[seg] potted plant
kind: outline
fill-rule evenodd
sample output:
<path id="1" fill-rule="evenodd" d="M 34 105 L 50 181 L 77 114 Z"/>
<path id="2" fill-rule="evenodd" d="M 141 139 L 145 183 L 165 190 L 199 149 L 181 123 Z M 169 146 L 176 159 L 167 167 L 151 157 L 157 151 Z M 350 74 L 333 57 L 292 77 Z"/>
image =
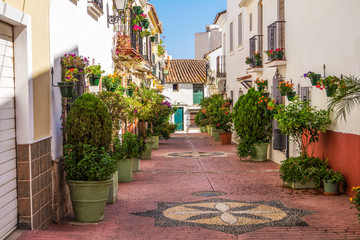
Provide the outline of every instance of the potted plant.
<path id="1" fill-rule="evenodd" d="M 259 98 L 261 97 L 261 93 L 253 88 L 249 88 L 247 94 L 240 96 L 233 109 L 233 119 L 235 131 L 237 132 L 238 140 L 237 150 L 240 157 L 245 157 L 252 156 L 253 161 L 265 161 L 267 158 L 267 153 L 268 145 L 270 141 L 272 133 L 271 116 L 266 114 L 267 107 L 264 101 L 259 103 Z"/>
<path id="2" fill-rule="evenodd" d="M 64 98 L 73 97 L 73 91 L 75 84 L 76 81 L 78 81 L 78 77 L 77 79 L 78 73 L 78 69 L 76 68 L 70 68 L 65 71 L 64 80 L 65 81 L 59 82 L 58 83 L 58 84 L 60 91 L 62 97 Z"/>
<path id="3" fill-rule="evenodd" d="M 274 117 L 277 120 L 281 133 L 289 135 L 291 141 L 295 143 L 299 148 L 297 149 L 300 155 L 295 162 L 299 164 L 294 168 L 306 169 L 301 171 L 303 176 L 313 170 L 307 171 L 306 168 L 313 166 L 311 163 L 315 161 L 321 163 L 320 159 L 315 160 L 312 156 L 314 152 L 311 152 L 309 156 L 310 146 L 315 144 L 318 140 L 319 133 L 326 131 L 326 126 L 330 124 L 331 122 L 327 111 L 318 109 L 310 105 L 308 101 L 302 101 L 296 98 L 294 101 L 285 107 L 281 105 L 281 106 L 277 108 Z M 313 179 L 314 184 L 318 186 L 321 182 L 321 178 L 317 177 Z M 283 165 L 287 165 L 293 161 L 292 159 L 287 159 L 280 164 Z M 318 167 L 316 176 L 322 176 L 317 172 L 322 169 Z M 280 168 L 280 172 L 282 172 L 287 168 Z M 289 179 L 283 179 L 284 181 L 288 181 Z"/>
<path id="4" fill-rule="evenodd" d="M 290 81 L 284 81 L 280 82 L 278 87 L 282 96 L 287 95 L 289 101 L 293 101 L 296 94 L 295 90 L 294 92 L 293 90 L 294 84 L 289 82 Z"/>
<path id="5" fill-rule="evenodd" d="M 275 51 L 273 50 L 268 50 L 264 51 L 269 58 L 270 62 L 271 61 L 276 59 Z"/>
<path id="6" fill-rule="evenodd" d="M 79 73 L 83 73 L 85 68 L 89 65 L 89 61 L 86 57 L 75 55 L 77 54 L 66 54 L 62 57 L 61 58 L 60 63 L 63 68 L 66 69 L 70 69 L 70 68 L 74 69 L 74 68 L 78 69 Z"/>
<path id="7" fill-rule="evenodd" d="M 132 97 L 134 91 L 137 87 L 134 83 L 130 82 L 127 87 L 126 92 L 129 97 Z"/>
<path id="8" fill-rule="evenodd" d="M 65 124 L 65 133 L 67 137 L 67 141 L 64 147 L 64 166 L 66 174 L 66 181 L 69 187 L 73 207 L 76 221 L 85 222 L 96 222 L 103 219 L 106 204 L 110 186 L 112 182 L 111 176 L 116 170 L 116 162 L 109 154 L 112 130 L 112 123 L 110 115 L 106 106 L 100 99 L 89 93 L 86 93 L 81 96 L 72 104 L 67 118 Z"/>
<path id="9" fill-rule="evenodd" d="M 220 113 L 221 118 L 219 118 L 219 120 L 216 126 L 222 130 L 219 134 L 221 145 L 227 145 L 231 144 L 232 130 L 232 116 L 230 112 L 230 105 L 231 105 L 229 101 L 226 101 L 223 105 L 222 111 Z"/>
<path id="10" fill-rule="evenodd" d="M 258 77 L 255 82 L 257 84 L 258 90 L 259 91 L 264 91 L 265 87 L 266 89 L 268 85 L 268 81 L 266 80 L 261 79 L 260 81 Z"/>
<path id="11" fill-rule="evenodd" d="M 144 26 L 145 29 L 148 29 L 149 27 L 149 20 L 145 18 L 141 20 L 142 26 Z M 147 35 L 150 36 L 150 35 L 151 34 Z"/>
<path id="12" fill-rule="evenodd" d="M 100 77 L 101 79 L 101 74 L 105 72 L 106 71 L 101 70 L 101 65 L 91 65 L 93 66 L 89 66 L 86 68 L 88 75 L 89 73 L 89 81 L 91 86 L 97 86 L 99 85 Z"/>
<path id="13" fill-rule="evenodd" d="M 262 57 L 259 51 L 255 53 L 254 54 L 254 61 L 255 67 L 259 67 L 262 66 Z"/>
<path id="14" fill-rule="evenodd" d="M 326 95 L 329 97 L 333 97 L 337 90 L 339 85 L 343 85 L 343 81 L 337 77 L 335 76 L 328 76 L 328 77 L 321 79 L 318 81 L 318 85 L 316 85 L 316 87 L 322 90 L 325 89 L 326 91 Z"/>
<path id="15" fill-rule="evenodd" d="M 118 86 L 122 85 L 122 77 L 114 73 L 115 74 L 110 74 L 106 76 L 103 77 L 102 82 L 102 88 L 106 89 L 108 91 L 115 92 L 115 91 L 118 87 Z"/>
<path id="16" fill-rule="evenodd" d="M 142 8 L 141 6 L 133 6 L 133 10 L 135 14 L 136 15 L 140 15 L 140 10 L 141 12 Z"/>
<path id="17" fill-rule="evenodd" d="M 151 42 L 155 42 L 156 38 L 155 36 L 150 36 L 150 38 Z"/>
<path id="18" fill-rule="evenodd" d="M 345 179 L 343 175 L 339 172 L 330 168 L 324 168 L 322 172 L 322 180 L 324 187 L 324 194 L 327 195 L 335 195 L 339 194 L 339 187 L 340 183 L 345 183 Z"/>
<path id="19" fill-rule="evenodd" d="M 254 67 L 252 66 L 256 63 L 254 63 L 254 59 L 248 56 L 247 58 L 246 56 L 245 63 L 249 65 L 251 66 L 249 67 Z"/>
<path id="20" fill-rule="evenodd" d="M 355 207 L 351 207 L 354 208 L 358 211 L 357 216 L 358 214 L 359 223 L 360 221 L 360 186 L 356 187 L 352 187 L 352 192 L 354 193 L 354 197 L 352 197 L 349 199 L 351 204 L 355 205 L 353 206 Z"/>
<path id="21" fill-rule="evenodd" d="M 132 162 L 137 162 L 139 158 L 140 148 L 139 141 L 137 136 L 128 132 L 127 132 L 122 135 L 122 141 L 120 142 L 119 138 L 115 138 L 114 150 L 113 157 L 117 160 L 118 180 L 120 182 L 131 182 L 133 174 L 133 167 L 134 163 Z"/>
<path id="22" fill-rule="evenodd" d="M 317 74 L 313 72 L 310 71 L 304 74 L 305 79 L 306 78 L 309 78 L 311 82 L 312 86 L 314 86 L 318 85 L 319 80 L 320 82 L 321 74 Z"/>

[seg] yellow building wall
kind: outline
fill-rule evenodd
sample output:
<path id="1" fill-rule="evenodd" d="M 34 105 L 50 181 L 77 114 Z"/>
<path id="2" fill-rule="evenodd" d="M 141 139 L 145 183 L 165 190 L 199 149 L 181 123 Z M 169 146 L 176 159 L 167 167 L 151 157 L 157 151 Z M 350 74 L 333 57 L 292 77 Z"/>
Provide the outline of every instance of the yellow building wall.
<path id="1" fill-rule="evenodd" d="M 50 107 L 50 86 L 51 82 L 50 67 L 50 47 L 49 36 L 50 38 L 49 29 L 49 0 L 4 0 L 4 2 L 14 7 L 31 16 L 32 40 L 32 44 L 33 90 L 34 112 L 34 136 L 35 140 L 47 137 L 51 134 L 50 130 L 51 126 Z"/>

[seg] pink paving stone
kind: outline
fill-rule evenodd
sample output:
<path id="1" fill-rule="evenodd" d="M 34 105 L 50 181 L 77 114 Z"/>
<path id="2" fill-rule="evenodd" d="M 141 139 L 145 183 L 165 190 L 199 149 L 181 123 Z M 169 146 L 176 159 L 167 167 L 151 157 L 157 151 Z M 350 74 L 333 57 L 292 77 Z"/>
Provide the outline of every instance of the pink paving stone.
<path id="1" fill-rule="evenodd" d="M 160 140 L 160 149 L 153 151 L 152 160 L 141 160 L 141 172 L 134 174 L 134 181 L 130 183 L 119 184 L 119 199 L 116 203 L 107 205 L 104 221 L 96 224 L 82 224 L 74 223 L 71 214 L 59 224 L 54 224 L 45 231 L 27 231 L 19 239 L 31 240 L 62 239 L 66 240 L 77 239 L 95 240 L 128 239 L 270 239 L 360 239 L 360 226 L 354 211 L 350 207 L 347 196 L 343 195 L 331 197 L 327 197 L 316 191 L 295 191 L 283 188 L 281 179 L 279 178 L 278 165 L 270 161 L 259 163 L 240 160 L 237 156 L 235 145 L 223 145 L 204 134 L 175 134 L 168 141 Z M 267 227 L 236 236 L 230 234 L 198 227 L 156 227 L 154 218 L 137 216 L 130 213 L 157 209 L 157 202 L 191 202 L 209 199 L 205 197 L 196 197 L 191 194 L 198 191 L 211 191 L 214 190 L 228 193 L 220 198 L 241 201 L 261 201 L 280 200 L 288 207 L 316 211 L 314 214 L 301 217 L 310 226 L 284 227 Z M 185 158 L 170 158 L 165 155 L 170 152 L 225 152 L 227 157 Z"/>

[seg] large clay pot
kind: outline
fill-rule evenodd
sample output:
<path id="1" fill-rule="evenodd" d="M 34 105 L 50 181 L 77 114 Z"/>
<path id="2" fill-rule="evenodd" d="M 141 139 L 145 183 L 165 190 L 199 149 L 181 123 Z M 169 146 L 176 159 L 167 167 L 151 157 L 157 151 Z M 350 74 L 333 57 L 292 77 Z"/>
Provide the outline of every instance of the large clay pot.
<path id="1" fill-rule="evenodd" d="M 232 132 L 220 132 L 219 134 L 220 140 L 222 145 L 227 145 L 231 144 L 231 142 Z"/>

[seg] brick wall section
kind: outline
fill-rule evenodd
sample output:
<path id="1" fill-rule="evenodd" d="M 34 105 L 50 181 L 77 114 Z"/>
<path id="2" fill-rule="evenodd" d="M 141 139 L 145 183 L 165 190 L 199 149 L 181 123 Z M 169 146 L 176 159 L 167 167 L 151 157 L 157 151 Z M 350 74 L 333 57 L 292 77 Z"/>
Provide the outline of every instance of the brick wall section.
<path id="1" fill-rule="evenodd" d="M 18 192 L 18 203 L 19 227 L 25 229 L 44 229 L 48 227 L 52 220 L 52 174 L 51 151 L 51 138 L 49 138 L 30 145 L 17 145 L 17 170 Z"/>
<path id="2" fill-rule="evenodd" d="M 60 158 L 53 161 L 53 215 L 53 221 L 57 223 L 59 223 L 62 217 L 69 212 L 72 211 L 72 207 L 71 202 L 69 190 L 66 184 L 65 179 L 64 163 L 64 159 Z"/>

